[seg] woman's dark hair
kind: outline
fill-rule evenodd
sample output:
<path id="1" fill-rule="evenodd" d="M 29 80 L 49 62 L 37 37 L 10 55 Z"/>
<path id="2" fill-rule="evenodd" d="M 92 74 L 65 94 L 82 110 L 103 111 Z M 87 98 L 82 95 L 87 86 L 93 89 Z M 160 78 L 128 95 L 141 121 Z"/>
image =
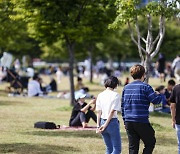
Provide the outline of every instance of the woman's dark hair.
<path id="1" fill-rule="evenodd" d="M 111 76 L 105 80 L 104 85 L 107 89 L 107 87 L 114 89 L 119 85 L 119 81 L 117 77 Z"/>

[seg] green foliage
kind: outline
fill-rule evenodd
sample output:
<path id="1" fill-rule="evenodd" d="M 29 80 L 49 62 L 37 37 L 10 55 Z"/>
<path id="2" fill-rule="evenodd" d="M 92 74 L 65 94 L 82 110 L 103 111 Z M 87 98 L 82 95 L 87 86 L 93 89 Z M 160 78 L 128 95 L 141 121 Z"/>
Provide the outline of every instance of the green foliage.
<path id="1" fill-rule="evenodd" d="M 88 29 L 82 25 L 81 20 L 81 16 L 84 15 L 84 8 L 87 4 L 86 5 L 87 1 L 75 0 L 77 1 L 71 0 L 65 1 L 53 0 L 55 1 L 47 0 L 43 1 L 39 0 L 34 1 L 28 0 L 20 1 L 22 0 L 15 0 L 16 4 L 18 1 L 19 7 L 24 8 L 18 11 L 24 14 L 26 18 L 25 18 L 28 22 L 29 33 L 36 39 L 41 41 L 46 44 L 51 44 L 56 42 L 60 39 L 68 39 L 66 38 L 67 36 L 69 40 L 74 40 L 78 41 L 81 37 L 81 34 Z"/>
<path id="2" fill-rule="evenodd" d="M 1 52 L 6 51 L 10 52 L 17 56 L 18 55 L 20 56 L 26 53 L 28 52 L 26 51 L 31 51 L 31 53 L 37 52 L 36 53 L 37 56 L 40 55 L 40 51 L 38 47 L 38 42 L 28 36 L 26 25 L 26 24 L 24 21 L 15 19 L 15 15 L 18 13 L 15 10 L 15 6 L 11 1 L 7 0 L 4 0 L 0 2 L 0 44 Z"/>
<path id="3" fill-rule="evenodd" d="M 160 52 L 165 53 L 167 59 L 172 60 L 176 57 L 176 55 L 180 53 L 180 36 L 179 38 L 180 34 L 180 24 L 178 20 L 169 20 L 168 22 L 167 20 L 166 27 L 166 31 L 164 40 L 160 50 Z"/>
<path id="4" fill-rule="evenodd" d="M 116 17 L 114 22 L 109 26 L 112 28 L 118 28 L 119 26 L 120 25 L 125 24 L 128 22 L 135 22 L 138 16 L 145 16 L 148 14 L 155 16 L 163 15 L 167 18 L 171 18 L 175 15 L 177 15 L 180 11 L 177 7 L 177 4 L 178 0 L 169 1 L 167 2 L 166 0 L 154 1 L 150 1 L 147 5 L 143 6 L 141 3 L 141 0 L 116 0 L 115 6 L 116 4 L 117 8 L 117 17 Z"/>
<path id="5" fill-rule="evenodd" d="M 57 62 L 68 61 L 68 56 L 67 49 L 65 45 L 65 42 L 62 40 L 59 41 L 54 43 L 50 45 L 42 46 L 41 50 L 43 51 L 42 55 L 41 56 L 42 59 L 49 61 L 55 62 L 55 61 Z"/>
<path id="6" fill-rule="evenodd" d="M 75 58 L 78 60 L 82 60 L 88 56 L 88 48 L 93 47 L 95 57 L 101 57 L 105 58 L 110 57 L 116 60 L 129 57 L 139 57 L 134 51 L 136 49 L 134 44 L 130 40 L 128 36 L 129 35 L 127 26 L 121 26 L 128 21 L 134 22 L 136 16 L 142 16 L 139 23 L 140 25 L 141 33 L 145 38 L 147 27 L 146 29 L 144 17 L 147 13 L 157 16 L 162 13 L 166 15 L 169 19 L 173 14 L 178 12 L 175 1 L 172 3 L 169 2 L 168 7 L 164 7 L 163 3 L 152 2 L 145 6 L 139 5 L 141 0 L 102 0 L 98 1 L 64 0 L 11 0 L 2 0 L 0 3 L 0 50 L 1 53 L 6 50 L 12 53 L 16 56 L 20 56 L 28 54 L 32 57 L 40 57 L 46 60 L 53 61 L 66 61 L 69 59 L 66 41 L 67 40 L 76 42 L 75 51 Z M 177 23 L 173 22 L 168 22 L 166 35 L 160 51 L 168 54 L 173 51 L 173 54 L 170 54 L 172 59 L 179 50 L 179 31 Z M 121 29 L 116 32 L 108 29 L 108 25 L 113 22 L 114 18 L 115 20 L 111 27 L 116 27 Z M 158 34 L 158 24 L 154 24 L 158 21 L 155 19 L 153 23 L 155 26 L 153 29 L 153 35 Z"/>
<path id="7" fill-rule="evenodd" d="M 19 13 L 16 15 L 16 19 L 22 19 L 28 23 L 28 31 L 32 37 L 41 42 L 42 45 L 47 47 L 42 49 L 46 52 L 41 57 L 47 57 L 53 59 L 53 54 L 56 59 L 58 54 L 65 56 L 65 52 L 67 52 L 66 47 L 63 46 L 68 42 L 76 42 L 78 51 L 76 51 L 78 55 L 83 55 L 85 54 L 80 54 L 81 50 L 86 52 L 89 46 L 96 43 L 97 41 L 102 40 L 104 35 L 107 34 L 108 28 L 107 29 L 108 24 L 112 22 L 112 21 L 115 16 L 114 0 L 108 1 L 109 0 L 93 1 L 84 1 L 78 0 L 74 1 L 74 0 L 65 1 L 53 0 L 55 1 L 47 0 L 43 1 L 39 0 L 34 1 L 26 0 L 13 0 L 14 4 L 16 4 L 16 11 Z M 62 44 L 58 42 L 64 42 L 62 48 Z M 82 49 L 78 50 L 80 45 Z"/>
<path id="8" fill-rule="evenodd" d="M 127 26 L 123 26 L 120 30 L 115 31 L 111 31 L 111 34 L 110 34 L 104 38 L 101 42 L 96 44 L 97 47 L 99 51 L 98 53 L 100 54 L 101 53 L 106 59 L 110 57 L 114 60 L 119 61 L 132 57 L 134 58 L 138 58 L 138 56 L 139 55 L 135 54 L 134 49 L 136 49 L 136 47 L 131 41 L 129 37 L 129 32 Z"/>

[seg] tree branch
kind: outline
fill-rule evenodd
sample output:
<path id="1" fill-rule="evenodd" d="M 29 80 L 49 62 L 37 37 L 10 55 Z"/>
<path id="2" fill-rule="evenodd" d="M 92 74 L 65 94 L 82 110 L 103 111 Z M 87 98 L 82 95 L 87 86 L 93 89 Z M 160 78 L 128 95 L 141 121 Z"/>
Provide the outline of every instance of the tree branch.
<path id="1" fill-rule="evenodd" d="M 143 50 L 142 51 L 146 54 L 146 50 L 141 46 L 141 36 L 138 23 L 137 18 L 136 20 L 135 26 L 136 28 L 137 36 L 138 42 L 137 40 L 138 46 L 138 47 L 140 50 L 139 51 Z"/>
<path id="2" fill-rule="evenodd" d="M 141 46 L 141 36 L 139 28 L 138 20 L 136 16 L 136 20 L 135 25 L 137 34 L 138 44 L 138 50 L 141 57 L 141 61 L 143 64 L 145 60 L 143 56 L 142 51 L 146 54 L 147 54 L 146 50 Z M 142 59 L 142 57 L 143 57 L 143 58 Z"/>
<path id="3" fill-rule="evenodd" d="M 155 57 L 157 53 L 158 53 L 163 40 L 163 39 L 165 35 L 165 19 L 163 15 L 161 15 L 159 21 L 159 38 L 158 42 L 156 46 L 156 48 L 152 54 L 151 53 L 151 58 Z"/>
<path id="4" fill-rule="evenodd" d="M 141 37 L 141 39 L 146 45 L 147 42 L 145 38 L 143 37 Z"/>
<path id="5" fill-rule="evenodd" d="M 148 23 L 148 31 L 146 40 L 147 40 L 146 47 L 146 51 L 149 55 L 151 53 L 153 49 L 152 48 L 152 43 L 153 39 L 152 32 L 152 18 L 150 14 L 147 15 Z"/>
<path id="6" fill-rule="evenodd" d="M 144 50 L 138 43 L 138 42 L 134 37 L 134 33 L 131 26 L 130 22 L 128 20 L 128 26 L 130 33 L 131 38 L 132 40 L 138 47 L 139 56 L 140 56 L 142 62 L 144 62 L 144 58 L 142 52 L 142 50 Z"/>
<path id="7" fill-rule="evenodd" d="M 81 16 L 84 9 L 84 8 L 88 2 L 88 0 L 84 0 L 84 1 L 81 6 L 78 14 L 77 17 L 76 17 L 74 22 L 76 23 L 76 22 L 80 21 Z"/>
<path id="8" fill-rule="evenodd" d="M 153 46 L 156 44 L 159 39 L 160 35 L 160 32 L 159 32 L 156 38 L 153 42 Z"/>

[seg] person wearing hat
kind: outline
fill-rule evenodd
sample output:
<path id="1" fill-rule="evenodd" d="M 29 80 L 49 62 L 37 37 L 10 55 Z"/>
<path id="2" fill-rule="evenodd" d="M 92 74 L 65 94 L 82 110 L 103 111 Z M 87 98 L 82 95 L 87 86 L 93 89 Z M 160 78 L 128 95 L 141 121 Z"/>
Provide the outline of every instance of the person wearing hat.
<path id="1" fill-rule="evenodd" d="M 95 122 L 97 122 L 97 118 L 95 113 L 94 112 L 96 105 L 95 106 L 96 99 L 92 99 L 89 103 L 86 103 L 85 100 L 86 94 L 81 93 L 77 93 L 75 96 L 75 100 L 76 100 L 73 108 L 69 123 L 69 126 L 82 126 L 83 128 L 87 127 L 87 124 L 89 121 L 91 117 Z M 91 105 L 94 104 L 94 105 L 92 108 Z"/>

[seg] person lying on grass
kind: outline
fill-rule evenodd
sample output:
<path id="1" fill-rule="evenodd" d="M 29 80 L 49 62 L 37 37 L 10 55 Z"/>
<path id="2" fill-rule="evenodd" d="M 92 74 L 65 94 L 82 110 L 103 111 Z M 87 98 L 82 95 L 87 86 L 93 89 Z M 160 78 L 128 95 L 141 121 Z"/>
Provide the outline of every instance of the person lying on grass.
<path id="1" fill-rule="evenodd" d="M 95 98 L 93 99 L 87 104 L 85 101 L 86 94 L 78 93 L 79 94 L 75 95 L 75 100 L 76 100 L 73 108 L 69 123 L 69 126 L 82 126 L 84 128 L 88 127 L 87 125 L 91 117 L 94 120 L 96 124 L 97 121 L 97 118 L 95 113 L 94 112 L 96 106 L 95 104 L 96 100 Z M 92 108 L 91 105 L 94 105 Z"/>

